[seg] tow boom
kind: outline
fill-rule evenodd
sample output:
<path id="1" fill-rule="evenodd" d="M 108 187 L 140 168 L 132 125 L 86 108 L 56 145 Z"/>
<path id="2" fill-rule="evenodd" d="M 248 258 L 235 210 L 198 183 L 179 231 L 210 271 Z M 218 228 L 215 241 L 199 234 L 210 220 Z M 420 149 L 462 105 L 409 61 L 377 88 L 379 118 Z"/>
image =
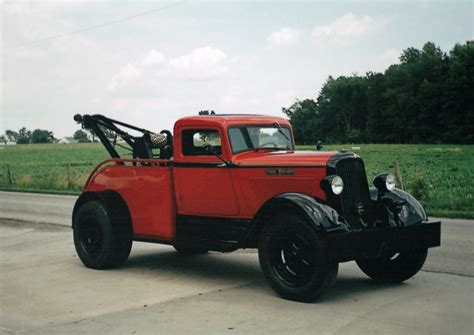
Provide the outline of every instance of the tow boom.
<path id="1" fill-rule="evenodd" d="M 120 136 L 131 148 L 133 158 L 142 159 L 151 159 L 155 158 L 152 149 L 156 148 L 160 149 L 159 158 L 164 159 L 170 159 L 172 156 L 172 151 L 173 138 L 171 132 L 163 130 L 159 133 L 155 133 L 120 121 L 114 120 L 99 114 L 91 115 L 84 115 L 76 114 L 73 119 L 81 125 L 83 129 L 89 130 L 96 134 L 112 158 L 122 158 L 115 148 L 117 136 Z M 134 136 L 119 128 L 119 126 L 133 130 L 143 134 L 142 136 Z M 104 132 L 104 128 L 113 132 L 115 136 L 113 142 L 108 138 Z"/>

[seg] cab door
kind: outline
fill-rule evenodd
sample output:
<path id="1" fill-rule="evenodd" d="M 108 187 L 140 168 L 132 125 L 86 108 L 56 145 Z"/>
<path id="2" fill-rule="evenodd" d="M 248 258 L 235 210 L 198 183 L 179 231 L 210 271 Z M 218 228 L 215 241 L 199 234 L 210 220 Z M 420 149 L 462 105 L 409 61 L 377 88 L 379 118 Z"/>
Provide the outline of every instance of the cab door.
<path id="1" fill-rule="evenodd" d="M 230 168 L 210 152 L 204 149 L 204 145 L 210 145 L 213 151 L 226 160 L 230 157 L 227 148 L 221 129 L 210 127 L 186 127 L 178 130 L 178 137 L 175 142 L 179 147 L 179 154 L 175 156 L 174 169 L 174 179 L 178 214 L 209 216 L 235 216 L 239 214 L 239 209 L 232 178 Z"/>

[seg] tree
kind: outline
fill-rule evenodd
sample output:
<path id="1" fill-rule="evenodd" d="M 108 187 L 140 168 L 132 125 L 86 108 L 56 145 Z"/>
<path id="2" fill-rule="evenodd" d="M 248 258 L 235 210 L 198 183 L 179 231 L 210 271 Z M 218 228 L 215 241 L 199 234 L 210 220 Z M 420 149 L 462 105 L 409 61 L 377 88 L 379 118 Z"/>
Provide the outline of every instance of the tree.
<path id="1" fill-rule="evenodd" d="M 24 127 L 23 127 L 18 131 L 17 138 L 17 144 L 26 144 L 30 143 L 31 139 L 31 131 L 28 130 Z"/>
<path id="2" fill-rule="evenodd" d="M 2 142 L 6 145 L 8 141 L 6 135 L 0 135 L 0 142 Z"/>
<path id="3" fill-rule="evenodd" d="M 445 126 L 446 141 L 453 142 L 470 143 L 474 143 L 474 45 L 474 41 L 468 41 L 465 45 L 458 44 L 449 52 L 449 64 L 446 77 L 445 88 L 443 95 L 443 100 L 445 104 L 445 113 L 442 121 Z"/>
<path id="4" fill-rule="evenodd" d="M 18 137 L 18 133 L 14 131 L 10 130 L 6 130 L 5 135 L 8 140 L 8 141 L 12 142 L 16 142 Z"/>
<path id="5" fill-rule="evenodd" d="M 317 131 L 319 131 L 317 124 L 318 120 L 317 113 L 317 106 L 315 101 L 310 99 L 306 99 L 301 101 L 298 100 L 288 108 L 282 108 L 282 112 L 290 118 L 294 131 L 295 141 L 300 144 L 315 144 L 321 134 Z"/>
<path id="6" fill-rule="evenodd" d="M 78 130 L 74 133 L 73 138 L 77 140 L 81 143 L 88 142 L 90 142 L 87 132 L 86 132 L 82 130 Z"/>
<path id="7" fill-rule="evenodd" d="M 330 142 L 368 142 L 391 143 L 474 143 L 474 65 L 474 42 L 469 41 L 464 44 L 457 44 L 447 55 L 432 42 L 427 42 L 421 49 L 411 48 L 404 50 L 400 56 L 400 64 L 390 65 L 383 74 L 370 72 L 363 76 L 353 75 L 349 77 L 328 78 L 315 100 L 311 99 L 296 102 L 288 108 L 282 108 L 282 112 L 288 116 L 294 128 L 296 141 L 301 144 L 314 143 L 315 138 Z"/>
<path id="8" fill-rule="evenodd" d="M 31 134 L 30 139 L 31 143 L 50 143 L 53 141 L 54 137 L 52 132 L 47 130 L 37 129 L 35 129 Z"/>
<path id="9" fill-rule="evenodd" d="M 321 91 L 317 100 L 318 112 L 320 120 L 320 128 L 324 138 L 331 139 L 335 137 L 341 140 L 351 142 L 363 140 L 364 134 L 367 124 L 367 79 L 355 75 L 351 77 L 340 77 L 336 79 L 329 78 Z"/>

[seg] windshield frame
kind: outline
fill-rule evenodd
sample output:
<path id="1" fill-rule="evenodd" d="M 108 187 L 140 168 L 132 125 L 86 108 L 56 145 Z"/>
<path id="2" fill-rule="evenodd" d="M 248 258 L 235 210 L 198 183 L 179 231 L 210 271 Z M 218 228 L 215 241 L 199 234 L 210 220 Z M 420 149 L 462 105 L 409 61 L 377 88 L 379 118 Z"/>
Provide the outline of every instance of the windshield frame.
<path id="1" fill-rule="evenodd" d="M 294 151 L 295 149 L 293 134 L 290 126 L 286 125 L 282 125 L 278 123 L 281 128 L 288 130 L 289 137 L 291 145 L 290 149 L 285 148 L 261 147 L 253 148 L 249 148 L 242 150 L 238 151 L 234 151 L 231 138 L 229 131 L 234 128 L 251 127 L 268 128 L 272 128 L 278 130 L 278 127 L 273 123 L 271 124 L 241 124 L 229 126 L 227 129 L 227 134 L 228 140 L 232 154 L 238 154 L 243 152 L 260 150 L 264 150 L 287 151 Z"/>

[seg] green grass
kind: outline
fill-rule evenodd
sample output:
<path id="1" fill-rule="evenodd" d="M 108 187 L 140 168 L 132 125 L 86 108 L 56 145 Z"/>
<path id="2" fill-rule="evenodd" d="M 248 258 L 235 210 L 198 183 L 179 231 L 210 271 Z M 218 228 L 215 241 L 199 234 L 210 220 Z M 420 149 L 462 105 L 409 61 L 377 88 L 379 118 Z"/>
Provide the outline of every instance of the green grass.
<path id="1" fill-rule="evenodd" d="M 86 143 L 82 144 L 71 144 L 67 145 L 53 144 L 37 144 L 8 146 L 0 150 L 0 188 L 4 189 L 27 190 L 34 190 L 64 192 L 71 192 L 79 193 L 89 174 L 98 162 L 109 157 L 108 154 L 101 144 L 95 143 Z M 9 186 L 6 168 L 7 163 L 10 167 L 13 183 Z M 70 166 L 70 179 L 68 184 L 67 171 L 68 163 Z"/>
<path id="2" fill-rule="evenodd" d="M 439 216 L 474 218 L 474 146 L 470 145 L 387 145 L 371 144 L 369 145 L 328 145 L 323 148 L 329 150 L 347 149 L 356 153 L 364 159 L 369 181 L 380 172 L 393 172 L 393 161 L 398 162 L 406 190 L 415 195 L 422 203 L 430 215 Z M 98 162 L 110 157 L 101 144 L 82 144 L 58 145 L 49 144 L 41 145 L 23 145 L 0 147 L 0 189 L 74 194 L 78 194 L 89 174 Z M 13 183 L 9 185 L 6 171 L 7 163 L 10 167 Z M 298 150 L 313 150 L 315 146 L 299 146 Z M 67 178 L 67 168 L 70 164 L 70 179 Z M 351 149 L 358 146 L 361 149 Z"/>
<path id="3" fill-rule="evenodd" d="M 363 158 L 366 168 L 369 184 L 375 176 L 382 172 L 389 172 L 394 173 L 393 163 L 398 162 L 405 189 L 419 199 L 429 214 L 434 216 L 474 218 L 474 145 L 402 145 L 362 144 L 360 145 L 330 145 L 324 146 L 324 150 L 332 150 L 347 149 L 356 153 Z M 307 149 L 311 150 L 315 147 L 299 146 L 301 150 Z M 360 147 L 360 150 L 353 150 L 352 147 Z"/>

